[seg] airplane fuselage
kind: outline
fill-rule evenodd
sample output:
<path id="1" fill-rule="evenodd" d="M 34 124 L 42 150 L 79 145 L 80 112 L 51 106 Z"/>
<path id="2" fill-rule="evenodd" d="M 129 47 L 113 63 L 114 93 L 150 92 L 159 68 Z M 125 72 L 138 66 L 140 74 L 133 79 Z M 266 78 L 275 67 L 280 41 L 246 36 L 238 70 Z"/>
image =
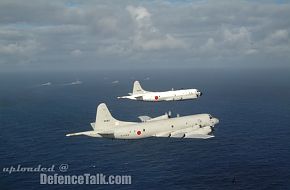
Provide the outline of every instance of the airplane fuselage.
<path id="1" fill-rule="evenodd" d="M 114 138 L 119 139 L 137 139 L 149 137 L 161 136 L 166 137 L 170 137 L 171 135 L 177 136 L 181 138 L 189 132 L 192 132 L 192 134 L 201 134 L 208 135 L 212 130 L 211 126 L 214 126 L 215 122 L 210 119 L 208 114 L 199 114 L 197 115 L 188 116 L 172 118 L 164 120 L 151 121 L 140 123 L 133 124 L 128 126 L 124 126 L 121 128 L 116 128 L 114 131 Z"/>
<path id="2" fill-rule="evenodd" d="M 122 98 L 126 98 L 135 100 L 146 101 L 158 102 L 159 101 L 175 101 L 182 100 L 195 99 L 201 96 L 201 92 L 200 92 L 196 89 L 187 89 L 185 90 L 176 90 L 160 92 L 147 92 L 140 94 L 133 94 L 135 95 L 120 97 Z"/>
<path id="3" fill-rule="evenodd" d="M 196 89 L 189 89 L 175 90 L 159 92 L 147 91 L 142 88 L 140 83 L 139 81 L 135 81 L 133 85 L 133 88 L 132 93 L 129 93 L 129 96 L 122 96 L 117 98 L 122 99 L 127 99 L 143 101 L 150 101 L 154 102 L 165 101 L 177 101 L 184 100 L 195 99 L 201 96 L 202 94 L 203 93 Z"/>

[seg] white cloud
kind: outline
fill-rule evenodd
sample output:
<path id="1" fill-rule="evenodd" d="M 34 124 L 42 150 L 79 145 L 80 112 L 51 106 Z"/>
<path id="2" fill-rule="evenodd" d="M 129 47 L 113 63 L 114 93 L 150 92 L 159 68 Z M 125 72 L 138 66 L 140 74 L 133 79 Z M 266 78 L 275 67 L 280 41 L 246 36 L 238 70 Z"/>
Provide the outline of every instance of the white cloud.
<path id="1" fill-rule="evenodd" d="M 226 63 L 230 59 L 240 62 L 244 58 L 260 57 L 268 61 L 267 57 L 274 57 L 285 63 L 289 64 L 290 54 L 289 32 L 290 2 L 279 4 L 271 2 L 247 1 L 185 1 L 178 3 L 164 0 L 152 1 L 80 1 L 74 6 L 68 6 L 66 0 L 52 1 L 45 1 L 33 0 L 29 3 L 24 4 L 19 0 L 1 0 L 0 5 L 0 51 L 1 57 L 0 66 L 8 63 L 12 65 L 24 61 L 26 65 L 36 65 L 45 64 L 49 67 L 82 66 L 86 64 L 90 67 L 110 67 L 115 68 L 137 66 L 149 66 L 153 64 L 157 66 L 176 66 L 177 60 L 181 66 L 195 66 L 199 64 L 210 64 L 218 58 L 221 62 Z M 81 63 L 76 57 L 85 57 Z M 256 60 L 254 64 L 261 64 Z"/>
<path id="2" fill-rule="evenodd" d="M 225 27 L 223 26 L 212 35 L 215 37 L 209 37 L 205 43 L 205 44 L 201 45 L 200 50 L 200 54 L 205 56 L 205 55 L 210 57 L 223 56 L 231 56 L 235 55 L 235 56 L 239 55 L 248 54 L 246 55 L 257 53 L 258 51 L 254 48 L 252 47 L 251 42 L 251 35 L 250 31 L 246 28 L 242 26 L 243 27 L 233 28 Z"/>
<path id="3" fill-rule="evenodd" d="M 120 82 L 117 80 L 113 81 L 112 80 L 112 84 L 118 84 Z"/>
<path id="4" fill-rule="evenodd" d="M 144 38 L 144 36 L 140 35 L 136 36 L 134 39 L 134 45 L 141 48 L 145 50 L 151 50 L 168 49 L 185 48 L 186 46 L 186 44 L 170 35 L 171 34 L 166 34 L 165 36 L 161 36 L 157 38 Z"/>
<path id="5" fill-rule="evenodd" d="M 212 50 L 215 46 L 215 40 L 212 38 L 208 38 L 208 39 L 205 45 L 204 45 L 200 48 L 204 51 Z"/>
<path id="6" fill-rule="evenodd" d="M 280 30 L 277 30 L 271 34 L 270 33 L 270 37 L 269 37 L 271 41 L 278 42 L 282 40 L 282 41 L 286 41 L 290 40 L 288 38 L 288 31 L 284 29 Z"/>
<path id="7" fill-rule="evenodd" d="M 250 43 L 251 41 L 251 35 L 249 31 L 245 27 L 241 27 L 237 29 L 231 29 L 233 30 L 227 29 L 225 29 L 223 33 L 224 37 L 224 42 L 229 45 L 237 45 L 239 46 Z"/>
<path id="8" fill-rule="evenodd" d="M 274 54 L 279 54 L 288 53 L 289 55 L 290 50 L 290 46 L 288 32 L 286 29 L 279 29 L 274 31 L 268 35 L 266 37 L 261 43 L 261 45 L 265 48 L 263 48 L 265 53 L 271 54 L 276 53 Z"/>
<path id="9" fill-rule="evenodd" d="M 169 49 L 184 48 L 188 46 L 182 41 L 181 40 L 174 37 L 170 34 L 166 33 L 164 34 L 159 31 L 153 24 L 151 19 L 151 15 L 147 9 L 143 7 L 138 7 L 128 6 L 127 9 L 136 25 L 135 32 L 133 39 L 133 44 L 136 48 L 140 48 L 144 50 L 150 50 Z"/>
<path id="10" fill-rule="evenodd" d="M 117 24 L 117 20 L 115 18 L 111 17 L 106 17 L 104 18 L 100 18 L 102 19 L 98 20 L 97 26 L 104 32 L 116 32 L 118 31 Z"/>
<path id="11" fill-rule="evenodd" d="M 81 50 L 77 49 L 74 50 L 70 52 L 72 53 L 69 53 L 73 56 L 77 57 L 82 55 L 83 53 Z"/>
<path id="12" fill-rule="evenodd" d="M 249 49 L 248 48 L 245 52 L 245 54 L 249 55 L 258 53 L 259 51 L 257 49 L 253 48 Z"/>
<path id="13" fill-rule="evenodd" d="M 147 10 L 146 8 L 142 7 L 127 6 L 127 9 L 133 18 L 136 20 L 140 27 L 142 27 L 144 24 L 144 20 L 146 23 L 146 19 L 148 23 L 147 24 L 151 25 L 150 20 L 151 15 Z"/>
<path id="14" fill-rule="evenodd" d="M 36 52 L 36 51 L 40 50 L 40 44 L 39 44 L 34 40 L 26 40 L 28 41 L 18 42 L 20 43 L 15 42 L 15 43 L 4 44 L 0 44 L 0 54 L 5 54 L 18 56 L 19 55 L 30 55 Z"/>

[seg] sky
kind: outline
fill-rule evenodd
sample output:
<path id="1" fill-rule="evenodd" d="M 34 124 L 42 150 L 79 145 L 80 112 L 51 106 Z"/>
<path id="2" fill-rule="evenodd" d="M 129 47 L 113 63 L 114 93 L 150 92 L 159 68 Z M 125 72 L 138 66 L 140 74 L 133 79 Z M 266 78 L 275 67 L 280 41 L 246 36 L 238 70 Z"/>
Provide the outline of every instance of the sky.
<path id="1" fill-rule="evenodd" d="M 31 70 L 110 69 L 177 68 L 191 68 L 246 67 L 250 68 L 273 67 L 285 67 L 290 68 L 290 1 L 253 1 L 208 0 L 190 1 L 165 0 L 135 1 L 111 1 L 53 0 L 0 0 L 0 71 L 21 70 Z"/>

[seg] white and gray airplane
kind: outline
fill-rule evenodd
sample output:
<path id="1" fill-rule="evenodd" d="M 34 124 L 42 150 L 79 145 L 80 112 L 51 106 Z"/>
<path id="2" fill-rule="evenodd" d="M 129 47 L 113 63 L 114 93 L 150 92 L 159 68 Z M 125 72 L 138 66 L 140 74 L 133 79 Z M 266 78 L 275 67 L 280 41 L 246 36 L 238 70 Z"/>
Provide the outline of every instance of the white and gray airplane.
<path id="1" fill-rule="evenodd" d="M 175 101 L 182 100 L 195 99 L 201 96 L 202 94 L 203 93 L 196 89 L 189 89 L 175 90 L 160 92 L 155 92 L 147 91 L 143 90 L 143 89 L 140 84 L 139 81 L 135 81 L 133 87 L 133 92 L 128 94 L 130 95 L 128 96 L 122 96 L 117 98 L 122 99 L 127 99 L 143 101 L 151 101 L 155 102 L 160 101 Z"/>
<path id="2" fill-rule="evenodd" d="M 171 114 L 166 113 L 166 114 L 155 118 L 151 118 L 147 116 L 140 116 L 139 118 L 142 122 L 130 122 L 120 121 L 112 117 L 105 103 L 101 103 L 97 109 L 96 119 L 95 123 L 91 123 L 93 130 L 69 134 L 65 135 L 68 136 L 84 135 L 92 137 L 101 137 L 115 139 L 140 139 L 150 137 L 159 137 L 182 138 L 192 138 L 205 139 L 214 137 L 212 134 L 215 125 L 219 123 L 218 119 L 213 117 L 209 114 L 199 114 L 180 117 L 171 118 L 170 116 Z"/>

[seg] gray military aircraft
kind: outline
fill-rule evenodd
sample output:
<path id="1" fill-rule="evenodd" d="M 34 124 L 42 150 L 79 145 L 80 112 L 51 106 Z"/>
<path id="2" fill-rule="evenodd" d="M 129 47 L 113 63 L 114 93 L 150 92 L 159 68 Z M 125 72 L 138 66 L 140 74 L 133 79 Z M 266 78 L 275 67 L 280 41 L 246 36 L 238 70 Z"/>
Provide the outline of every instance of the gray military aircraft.
<path id="1" fill-rule="evenodd" d="M 112 117 L 105 103 L 101 103 L 97 108 L 96 120 L 95 123 L 91 123 L 93 130 L 75 133 L 67 134 L 66 136 L 86 135 L 92 137 L 101 137 L 115 139 L 140 139 L 150 137 L 159 137 L 182 138 L 192 138 L 205 139 L 214 137 L 212 133 L 215 125 L 219 123 L 218 119 L 213 117 L 209 114 L 199 114 L 180 117 L 171 118 L 169 113 L 155 118 L 151 118 L 147 116 L 140 116 L 139 118 L 142 122 L 130 122 L 120 121 Z"/>

